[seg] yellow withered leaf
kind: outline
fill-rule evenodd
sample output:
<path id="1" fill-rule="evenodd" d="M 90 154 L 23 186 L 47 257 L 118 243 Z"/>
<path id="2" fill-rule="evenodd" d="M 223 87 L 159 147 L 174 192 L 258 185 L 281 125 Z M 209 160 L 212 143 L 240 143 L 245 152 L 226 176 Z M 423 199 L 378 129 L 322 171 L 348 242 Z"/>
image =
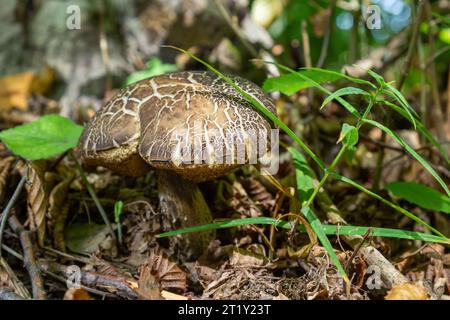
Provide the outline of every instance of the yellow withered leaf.
<path id="1" fill-rule="evenodd" d="M 55 73 L 53 69 L 48 66 L 44 66 L 44 68 L 38 73 L 30 71 L 7 76 L 0 78 L 0 110 L 7 111 L 13 108 L 24 110 L 26 110 L 28 106 L 28 98 L 34 93 L 42 94 L 49 90 L 55 79 Z"/>
<path id="2" fill-rule="evenodd" d="M 394 285 L 385 297 L 385 300 L 427 300 L 427 290 L 423 287 L 417 284 L 404 283 L 402 284 Z"/>

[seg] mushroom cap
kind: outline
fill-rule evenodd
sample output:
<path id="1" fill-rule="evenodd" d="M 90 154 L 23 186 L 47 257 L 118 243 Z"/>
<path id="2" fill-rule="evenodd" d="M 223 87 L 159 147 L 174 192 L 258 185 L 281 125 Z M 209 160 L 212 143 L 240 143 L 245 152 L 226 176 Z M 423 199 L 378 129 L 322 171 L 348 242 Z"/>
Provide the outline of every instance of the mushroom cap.
<path id="1" fill-rule="evenodd" d="M 257 154 L 258 158 L 269 152 L 270 146 L 267 142 L 272 128 L 270 122 L 257 112 L 245 98 L 225 81 L 213 73 L 206 71 L 186 71 L 170 73 L 142 80 L 123 89 L 105 104 L 85 127 L 79 143 L 84 162 L 90 165 L 100 165 L 124 175 L 137 176 L 145 174 L 152 168 L 172 170 L 194 182 L 210 180 L 249 161 L 251 156 Z M 269 97 L 255 84 L 245 79 L 235 76 L 229 76 L 237 85 L 262 103 L 269 110 L 275 114 L 275 106 Z M 267 138 L 256 149 L 251 136 Z M 236 144 L 246 147 L 243 157 L 239 158 Z"/>

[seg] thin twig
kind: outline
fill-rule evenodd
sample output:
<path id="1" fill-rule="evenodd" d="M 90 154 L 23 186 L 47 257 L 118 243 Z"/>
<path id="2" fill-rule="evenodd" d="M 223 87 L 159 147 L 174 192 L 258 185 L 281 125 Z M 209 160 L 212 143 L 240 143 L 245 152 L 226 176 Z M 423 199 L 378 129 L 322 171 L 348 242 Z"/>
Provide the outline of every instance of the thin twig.
<path id="1" fill-rule="evenodd" d="M 127 278 L 107 275 L 91 272 L 80 270 L 80 282 L 86 286 L 92 287 L 109 288 L 114 288 L 118 296 L 125 298 L 134 299 L 138 299 L 138 293 L 133 289 L 138 287 L 137 281 L 132 278 Z M 61 273 L 65 275 L 69 273 L 68 267 L 54 262 L 44 261 L 40 261 L 39 264 L 40 268 L 53 273 Z"/>
<path id="2" fill-rule="evenodd" d="M 46 264 L 42 264 L 41 261 L 38 261 L 38 266 L 41 271 L 51 277 L 63 283 L 67 283 L 67 279 L 63 277 L 59 276 L 45 268 Z M 80 285 L 80 289 L 81 288 L 91 293 L 104 297 L 109 297 L 116 298 L 116 295 L 110 293 L 87 287 L 83 285 Z M 23 261 L 24 260 L 23 256 L 18 253 L 12 249 L 5 245 L 2 245 L 3 249 L 18 259 Z"/>
<path id="3" fill-rule="evenodd" d="M 330 42 L 332 25 L 333 25 L 333 17 L 335 12 L 336 6 L 336 0 L 332 0 L 331 2 L 330 15 L 328 19 L 327 26 L 327 28 L 325 32 L 320 54 L 318 61 L 316 65 L 317 68 L 321 68 L 324 66 L 328 53 L 329 46 Z"/>
<path id="4" fill-rule="evenodd" d="M 66 253 L 50 247 L 44 247 L 43 249 L 54 255 L 58 255 L 67 259 L 74 261 L 76 261 L 87 264 L 91 263 L 91 260 L 88 258 L 80 256 L 76 256 L 71 254 Z"/>
<path id="5" fill-rule="evenodd" d="M 369 237 L 370 236 L 372 235 L 373 231 L 371 228 L 369 228 L 366 233 L 363 237 L 362 241 L 355 247 L 351 256 L 347 261 L 345 266 L 345 270 L 348 274 L 349 271 L 349 268 L 353 260 L 357 255 Z"/>
<path id="6" fill-rule="evenodd" d="M 32 288 L 32 294 L 34 299 L 41 300 L 46 300 L 46 295 L 44 289 L 43 281 L 41 276 L 40 271 L 36 263 L 34 252 L 34 248 L 33 243 L 30 236 L 30 231 L 26 230 L 16 217 L 13 215 L 8 219 L 9 225 L 14 232 L 19 235 L 20 241 L 23 251 L 24 265 L 28 272 L 30 277 Z"/>
<path id="7" fill-rule="evenodd" d="M 230 27 L 235 33 L 244 46 L 247 50 L 254 58 L 258 58 L 258 53 L 256 50 L 250 43 L 242 32 L 239 27 L 232 19 L 229 13 L 222 3 L 221 0 L 214 0 L 215 4 L 216 4 L 225 20 Z"/>
<path id="8" fill-rule="evenodd" d="M 2 254 L 1 249 L 1 248 L 3 233 L 9 216 L 12 208 L 17 200 L 20 194 L 27 179 L 27 171 L 21 178 L 13 194 L 3 212 L 1 216 L 0 229 L 0 258 Z"/>

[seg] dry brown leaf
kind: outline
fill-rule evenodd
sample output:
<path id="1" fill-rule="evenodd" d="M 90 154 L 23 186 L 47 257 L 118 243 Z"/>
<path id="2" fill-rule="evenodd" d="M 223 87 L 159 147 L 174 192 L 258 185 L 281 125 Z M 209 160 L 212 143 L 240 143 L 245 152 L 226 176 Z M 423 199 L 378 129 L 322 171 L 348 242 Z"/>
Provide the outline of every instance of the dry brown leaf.
<path id="1" fill-rule="evenodd" d="M 0 202 L 3 202 L 4 197 L 5 193 L 5 189 L 8 177 L 10 173 L 10 169 L 14 159 L 14 157 L 8 157 L 6 158 L 1 160 L 0 163 Z"/>
<path id="2" fill-rule="evenodd" d="M 385 300 L 427 300 L 427 290 L 423 287 L 417 284 L 405 283 L 404 284 L 394 285 L 385 297 Z"/>
<path id="3" fill-rule="evenodd" d="M 230 207 L 235 211 L 241 214 L 242 217 L 257 217 L 262 215 L 261 211 L 254 202 L 249 196 L 244 188 L 240 182 L 234 181 L 232 185 L 232 197 L 230 203 Z"/>
<path id="4" fill-rule="evenodd" d="M 85 289 L 81 288 L 70 288 L 65 292 L 63 300 L 92 300 L 91 296 L 90 295 Z"/>
<path id="5" fill-rule="evenodd" d="M 156 242 L 154 235 L 155 233 L 160 232 L 160 225 L 158 219 L 155 219 L 156 214 L 150 202 L 146 200 L 137 200 L 124 205 L 123 212 L 123 225 L 126 229 L 126 233 L 124 237 L 124 242 L 130 253 L 126 263 L 135 266 L 140 266 L 146 262 L 146 257 L 151 248 L 152 244 Z"/>
<path id="6" fill-rule="evenodd" d="M 14 289 L 14 284 L 12 280 L 9 275 L 4 268 L 0 265 L 0 287 L 7 287 L 11 289 Z"/>
<path id="7" fill-rule="evenodd" d="M 266 260 L 264 256 L 256 253 L 251 252 L 248 250 L 239 249 L 235 249 L 232 253 L 230 260 L 230 264 L 233 266 L 246 267 L 252 267 L 261 266 L 265 265 L 267 261 Z"/>
<path id="8" fill-rule="evenodd" d="M 156 277 L 152 273 L 152 268 L 148 265 L 144 265 L 140 271 L 140 275 L 138 283 L 138 288 L 135 290 L 138 292 L 140 300 L 162 300 L 161 292 L 160 283 Z"/>
<path id="9" fill-rule="evenodd" d="M 185 272 L 178 267 L 174 262 L 170 261 L 168 257 L 162 250 L 158 249 L 154 249 L 151 253 L 146 263 L 140 268 L 149 268 L 151 274 L 155 276 L 159 281 L 162 289 L 171 291 L 180 292 L 186 292 L 186 276 Z"/>
<path id="10" fill-rule="evenodd" d="M 323 37 L 328 23 L 331 12 L 331 8 L 328 8 L 320 10 L 315 14 L 309 17 L 309 19 L 311 23 L 313 26 L 313 31 L 315 36 L 318 37 Z"/>
<path id="11" fill-rule="evenodd" d="M 68 213 L 68 209 L 67 199 L 68 191 L 69 187 L 75 176 L 72 172 L 68 172 L 64 180 L 60 182 L 54 187 L 50 193 L 49 198 L 49 207 L 48 212 L 49 224 L 52 228 L 53 241 L 56 248 L 61 251 L 65 252 L 66 248 L 64 238 L 64 228 Z"/>
<path id="12" fill-rule="evenodd" d="M 30 229 L 38 231 L 38 243 L 42 246 L 44 242 L 45 230 L 45 225 L 44 221 L 48 206 L 48 192 L 45 179 L 46 161 L 42 160 L 30 162 L 28 166 L 28 181 L 25 186 L 28 195 L 27 199 L 28 209 L 28 222 Z M 22 170 L 23 175 L 26 170 Z"/>
<path id="13" fill-rule="evenodd" d="M 90 264 L 92 264 L 95 269 L 95 272 L 104 275 L 118 277 L 127 278 L 131 278 L 131 274 L 127 271 L 115 266 L 114 264 L 101 258 L 95 254 L 93 254 L 90 258 Z"/>
<path id="14" fill-rule="evenodd" d="M 247 189 L 249 194 L 255 201 L 256 202 L 262 205 L 265 209 L 269 209 L 273 206 L 275 202 L 274 198 L 271 193 L 269 193 L 264 185 L 258 180 L 254 178 L 250 178 L 245 181 L 245 186 Z"/>
<path id="15" fill-rule="evenodd" d="M 17 108 L 22 110 L 26 110 L 28 105 L 28 98 L 31 93 L 31 88 L 34 75 L 31 71 L 18 74 L 4 77 L 0 79 L 0 106 L 2 106 L 3 111 L 7 111 L 12 108 Z"/>

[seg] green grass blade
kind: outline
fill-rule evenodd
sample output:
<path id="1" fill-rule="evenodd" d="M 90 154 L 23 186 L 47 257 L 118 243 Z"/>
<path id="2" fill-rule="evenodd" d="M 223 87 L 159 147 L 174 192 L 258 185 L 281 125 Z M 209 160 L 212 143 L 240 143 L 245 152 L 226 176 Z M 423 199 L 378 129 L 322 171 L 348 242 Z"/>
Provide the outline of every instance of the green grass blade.
<path id="1" fill-rule="evenodd" d="M 444 149 L 441 145 L 434 137 L 431 133 L 423 124 L 417 117 L 415 121 L 417 128 L 427 140 L 431 143 L 436 147 L 447 162 L 449 165 L 450 163 L 450 159 L 447 152 Z M 404 109 L 386 100 L 379 100 L 376 102 L 383 104 L 392 109 L 398 113 L 413 124 L 410 119 L 408 115 Z"/>
<path id="2" fill-rule="evenodd" d="M 450 244 L 450 240 L 444 237 L 436 236 L 418 232 L 404 230 L 385 228 L 381 228 L 358 226 L 346 226 L 322 225 L 323 232 L 328 235 L 354 236 L 357 235 L 364 236 L 370 228 L 373 236 L 411 240 L 420 240 L 428 242 Z M 253 218 L 233 219 L 218 221 L 210 224 L 206 224 L 162 233 L 155 237 L 160 238 L 195 232 L 200 232 L 210 230 L 230 228 L 246 225 L 273 225 L 279 228 L 290 230 L 293 222 L 266 217 L 251 217 Z M 297 230 L 300 232 L 306 232 L 304 225 L 297 225 Z"/>
<path id="3" fill-rule="evenodd" d="M 345 95 L 359 95 L 370 96 L 370 94 L 364 90 L 358 88 L 352 87 L 346 87 L 339 89 L 334 92 L 325 99 L 322 104 L 320 108 L 321 109 L 328 103 L 333 100 Z"/>
<path id="4" fill-rule="evenodd" d="M 369 190 L 363 186 L 349 178 L 340 175 L 336 173 L 332 173 L 332 175 L 335 179 L 353 186 L 354 187 L 389 206 L 395 210 L 403 214 L 411 219 L 416 222 L 424 226 L 436 234 L 440 236 L 446 238 L 443 234 L 436 229 L 431 226 L 426 222 L 407 210 L 390 201 L 385 199 L 381 196 Z"/>
<path id="5" fill-rule="evenodd" d="M 320 242 L 327 252 L 332 262 L 336 267 L 341 276 L 347 281 L 348 279 L 347 275 L 336 254 L 322 227 L 322 224 L 318 218 L 311 209 L 309 206 L 303 206 L 301 212 L 310 224 L 312 229 L 316 234 Z M 308 167 L 305 160 L 299 152 L 296 152 L 291 149 L 291 156 L 292 154 L 295 170 L 297 195 L 301 204 L 311 197 L 305 198 L 305 186 L 313 185 L 313 178 L 308 171 L 305 172 L 305 164 L 307 170 Z M 311 190 L 307 189 L 306 192 L 313 192 L 314 186 Z M 309 181 L 303 181 L 306 177 Z"/>
<path id="6" fill-rule="evenodd" d="M 406 100 L 397 89 L 390 85 L 386 86 L 391 90 L 387 90 L 383 89 L 382 92 L 392 97 L 399 102 L 402 108 L 406 113 L 409 120 L 413 125 L 415 130 L 417 128 L 415 117 L 418 117 L 417 113 L 413 110 L 407 102 Z"/>
<path id="7" fill-rule="evenodd" d="M 353 77 L 336 71 L 318 68 L 312 67 L 304 67 L 306 68 L 301 68 L 301 70 L 310 70 L 326 74 L 338 76 L 342 78 L 346 79 L 352 82 L 369 86 L 374 89 L 377 89 L 377 87 L 369 81 Z"/>
<path id="8" fill-rule="evenodd" d="M 348 280 L 348 277 L 335 252 L 326 234 L 322 224 L 318 218 L 314 213 L 309 207 L 304 207 L 300 210 L 310 224 L 312 229 L 313 229 L 322 245 L 327 252 L 329 257 L 332 262 L 336 267 L 338 271 L 344 279 L 344 280 Z"/>
<path id="9" fill-rule="evenodd" d="M 291 153 L 295 169 L 296 181 L 297 192 L 300 199 L 300 203 L 305 204 L 314 191 L 314 181 L 315 177 L 314 173 L 311 169 L 305 158 L 299 151 L 292 147 L 288 147 L 288 151 Z"/>
<path id="10" fill-rule="evenodd" d="M 372 120 L 366 119 L 362 119 L 363 122 L 370 124 L 380 129 L 385 132 L 393 138 L 421 164 L 436 180 L 440 184 L 450 198 L 450 191 L 448 187 L 442 179 L 438 174 L 425 159 L 421 156 L 398 135 L 390 129 L 378 122 Z"/>

